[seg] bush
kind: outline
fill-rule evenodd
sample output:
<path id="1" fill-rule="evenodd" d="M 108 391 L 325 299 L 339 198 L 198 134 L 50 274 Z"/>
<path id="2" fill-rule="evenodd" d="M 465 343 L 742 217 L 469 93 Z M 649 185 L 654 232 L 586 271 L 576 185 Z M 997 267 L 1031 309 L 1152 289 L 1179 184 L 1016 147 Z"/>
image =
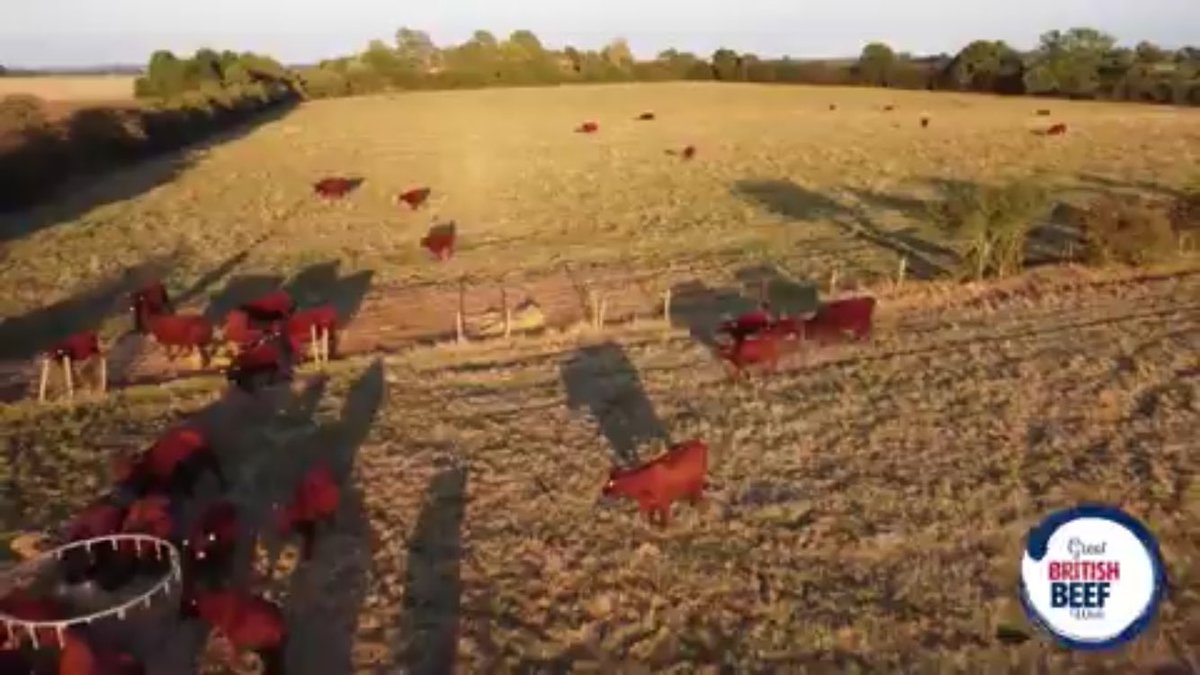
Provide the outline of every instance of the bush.
<path id="1" fill-rule="evenodd" d="M 964 183 L 952 183 L 945 188 L 945 200 L 931 208 L 932 219 L 948 232 L 961 240 L 964 276 L 980 279 L 990 276 L 1002 277 L 1018 272 L 1023 267 L 1026 246 L 1029 234 L 1036 221 L 1044 217 L 1050 208 L 1050 195 L 1045 187 L 1030 180 L 1022 180 L 999 186 L 986 186 Z"/>
<path id="2" fill-rule="evenodd" d="M 140 155 L 145 146 L 146 137 L 145 130 L 133 114 L 125 111 L 106 108 L 90 108 L 80 110 L 73 114 L 67 123 L 66 138 L 76 166 L 84 170 L 98 168 L 116 161 L 125 161 Z"/>
<path id="3" fill-rule="evenodd" d="M 1152 204 L 1136 198 L 1113 195 L 1103 195 L 1075 214 L 1073 223 L 1080 231 L 1085 242 L 1084 259 L 1091 264 L 1113 264 L 1140 265 L 1166 259 L 1176 251 L 1175 231 L 1168 210 L 1161 205 Z"/>

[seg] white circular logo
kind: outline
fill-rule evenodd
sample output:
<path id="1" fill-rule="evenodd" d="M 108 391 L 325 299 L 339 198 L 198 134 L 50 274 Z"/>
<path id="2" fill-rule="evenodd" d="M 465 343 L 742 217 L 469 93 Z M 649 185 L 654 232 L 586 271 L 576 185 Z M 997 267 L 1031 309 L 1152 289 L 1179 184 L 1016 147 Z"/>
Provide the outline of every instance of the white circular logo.
<path id="1" fill-rule="evenodd" d="M 1125 512 L 1109 506 L 1085 505 L 1051 514 L 1029 533 L 1021 566 L 1021 600 L 1031 620 L 1045 628 L 1063 645 L 1077 649 L 1103 649 L 1113 647 L 1133 639 L 1147 627 L 1157 610 L 1165 584 L 1164 569 L 1156 540 L 1146 527 Z"/>

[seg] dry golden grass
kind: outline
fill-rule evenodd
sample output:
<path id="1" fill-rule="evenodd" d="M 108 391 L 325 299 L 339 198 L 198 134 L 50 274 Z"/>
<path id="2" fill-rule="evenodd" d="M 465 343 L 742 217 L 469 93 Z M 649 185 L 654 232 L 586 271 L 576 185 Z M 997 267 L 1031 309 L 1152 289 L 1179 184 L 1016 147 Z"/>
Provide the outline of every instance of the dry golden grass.
<path id="1" fill-rule="evenodd" d="M 127 102 L 134 98 L 134 77 L 123 75 L 97 75 L 91 76 L 18 76 L 0 78 L 0 97 L 13 94 L 31 94 L 48 101 L 65 102 Z"/>
<path id="2" fill-rule="evenodd" d="M 1198 110 L 1055 101 L 1053 118 L 1072 125 L 1067 137 L 1045 138 L 1029 132 L 1048 123 L 1032 113 L 1041 104 L 1030 100 L 857 89 L 678 84 L 417 93 L 311 103 L 233 143 L 194 152 L 178 177 L 163 185 L 149 177 L 164 172 L 162 162 L 120 172 L 103 183 L 38 211 L 0 219 L 0 227 L 39 230 L 9 244 L 0 282 L 0 311 L 18 313 L 88 287 L 95 279 L 168 250 L 184 249 L 188 259 L 171 282 L 184 287 L 266 234 L 272 238 L 252 251 L 238 271 L 288 274 L 312 262 L 339 258 L 345 271 L 372 269 L 380 283 L 545 269 L 566 262 L 618 263 L 642 269 L 704 257 L 726 262 L 772 258 L 800 277 L 823 278 L 837 265 L 849 276 L 870 277 L 894 272 L 899 254 L 852 236 L 864 227 L 890 235 L 934 238 L 917 198 L 932 197 L 931 180 L 981 181 L 1039 172 L 1073 190 L 1107 188 L 1109 183 L 1173 187 L 1188 180 L 1200 143 Z M 458 220 L 462 249 L 448 266 L 431 265 L 417 243 L 435 215 Z M 323 204 L 312 195 L 310 184 L 322 175 L 361 174 L 367 182 L 343 204 Z M 422 183 L 434 188 L 430 209 L 413 215 L 391 204 L 395 192 Z M 600 134 L 585 137 L 570 131 L 585 118 L 600 121 Z M 699 149 L 692 164 L 663 153 L 689 144 Z M 659 113 L 657 122 L 635 122 L 632 118 L 647 108 Z M 932 116 L 932 127 L 922 131 L 917 121 L 923 112 Z M 137 196 L 131 185 L 159 185 Z M 883 114 L 882 105 L 895 102 L 897 111 Z"/>
<path id="3" fill-rule="evenodd" d="M 306 378 L 289 398 L 215 405 L 218 383 L 200 380 L 130 390 L 73 406 L 19 404 L 0 409 L 0 437 L 10 453 L 0 468 L 2 530 L 54 524 L 103 488 L 107 453 L 145 444 L 167 423 L 199 411 L 221 429 L 220 450 L 236 478 L 232 496 L 256 515 L 283 494 L 307 461 L 323 456 L 348 478 L 347 502 L 314 561 L 258 585 L 288 607 L 293 674 L 392 672 L 381 665 L 454 657 L 460 672 L 736 672 L 1123 673 L 1156 658 L 1200 658 L 1200 482 L 1199 278 L 1188 263 L 1162 277 L 1080 280 L 1053 286 L 1022 280 L 974 289 L 976 301 L 946 301 L 947 286 L 925 286 L 884 295 L 875 343 L 825 352 L 770 379 L 735 387 L 686 332 L 647 324 L 600 336 L 576 332 L 469 346 L 424 348 L 334 364 L 329 381 Z M 235 271 L 287 274 L 309 263 L 338 258 L 346 270 L 371 269 L 386 284 L 550 268 L 562 261 L 651 269 L 705 258 L 730 266 L 769 259 L 798 276 L 822 276 L 836 265 L 867 280 L 894 271 L 897 253 L 856 238 L 840 221 L 928 234 L 909 203 L 929 194 L 926 178 L 981 180 L 1042 169 L 1074 189 L 1096 187 L 1098 175 L 1130 189 L 1152 190 L 1182 184 L 1197 146 L 1194 111 L 1054 102 L 1072 133 L 1055 141 L 1033 136 L 1032 101 L 871 91 L 676 85 L 415 94 L 314 104 L 235 143 L 203 151 L 176 181 L 11 242 L 0 281 L 6 311 L 21 312 L 87 287 L 88 280 L 187 244 L 175 286 L 186 286 L 262 234 L 273 235 Z M 1172 586 L 1155 627 L 1132 646 L 1114 653 L 1078 655 L 1056 649 L 1025 623 L 1015 599 L 1022 537 L 1047 511 L 1084 500 L 1117 503 L 1146 521 L 1161 541 Z M 699 508 L 679 504 L 668 530 L 650 529 L 630 505 L 596 505 L 616 438 L 640 438 L 643 457 L 655 452 L 658 431 L 678 440 L 699 435 L 713 446 L 711 502 Z M 458 219 L 464 249 L 452 264 L 433 267 L 415 248 L 429 215 L 409 215 L 388 204 L 392 192 L 422 182 L 434 186 L 433 212 Z M 362 173 L 368 182 L 344 204 L 322 205 L 307 185 L 323 173 Z M 810 191 L 782 190 L 781 214 L 737 193 L 738 181 L 786 181 Z M 662 151 L 692 143 L 701 150 L 695 164 L 680 164 Z M 589 117 L 602 123 L 597 138 L 577 137 L 569 129 Z M 1001 627 L 1033 636 L 1018 646 L 996 639 Z M 630 120 L 645 108 L 660 114 L 655 124 Z M 918 112 L 931 113 L 933 127 L 921 132 Z M 862 201 L 858 189 L 895 197 Z"/>

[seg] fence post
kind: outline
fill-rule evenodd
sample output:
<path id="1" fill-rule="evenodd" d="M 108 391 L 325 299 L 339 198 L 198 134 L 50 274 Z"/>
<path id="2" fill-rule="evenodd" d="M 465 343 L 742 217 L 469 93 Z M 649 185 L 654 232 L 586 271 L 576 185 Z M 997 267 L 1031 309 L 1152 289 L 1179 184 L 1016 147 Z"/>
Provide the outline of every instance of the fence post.
<path id="1" fill-rule="evenodd" d="M 839 268 L 835 265 L 831 270 L 829 282 L 829 294 L 834 295 L 837 290 Z"/>
<path id="2" fill-rule="evenodd" d="M 605 323 L 605 318 L 607 306 L 607 297 L 600 294 L 597 314 L 596 329 L 601 332 Z"/>
<path id="3" fill-rule="evenodd" d="M 503 285 L 501 290 L 502 296 L 502 304 L 504 315 L 504 338 L 507 339 L 511 337 L 512 323 L 512 313 L 509 304 L 507 290 Z"/>
<path id="4" fill-rule="evenodd" d="M 672 294 L 672 290 L 669 286 L 664 292 L 663 309 L 663 320 L 669 327 L 670 323 Z"/>
<path id="5" fill-rule="evenodd" d="M 899 261 L 898 266 L 898 271 L 896 285 L 898 288 L 903 285 L 906 277 L 907 261 L 906 257 L 902 256 Z"/>

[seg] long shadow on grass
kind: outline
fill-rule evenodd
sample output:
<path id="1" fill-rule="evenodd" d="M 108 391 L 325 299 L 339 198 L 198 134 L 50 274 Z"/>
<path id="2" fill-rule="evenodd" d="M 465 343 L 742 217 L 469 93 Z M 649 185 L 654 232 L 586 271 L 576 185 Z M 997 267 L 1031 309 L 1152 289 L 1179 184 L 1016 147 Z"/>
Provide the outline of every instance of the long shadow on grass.
<path id="1" fill-rule="evenodd" d="M 336 260 L 314 264 L 306 267 L 290 278 L 277 274 L 264 274 L 242 275 L 229 279 L 223 289 L 212 296 L 204 315 L 211 321 L 218 322 L 231 310 L 262 295 L 275 290 L 287 290 L 300 308 L 329 304 L 335 308 L 341 324 L 347 324 L 357 315 L 370 288 L 374 274 L 370 269 L 342 276 L 339 270 L 340 263 Z"/>
<path id="2" fill-rule="evenodd" d="M 770 211 L 795 220 L 829 219 L 851 236 L 862 239 L 907 259 L 908 272 L 915 278 L 926 280 L 946 276 L 952 267 L 939 258 L 951 252 L 921 239 L 910 230 L 896 232 L 885 230 L 879 226 L 862 210 L 848 207 L 827 196 L 804 188 L 788 180 L 743 180 L 735 183 L 733 190 L 737 195 L 759 204 Z"/>
<path id="3" fill-rule="evenodd" d="M 621 346 L 609 342 L 598 345 L 581 348 L 562 366 L 562 378 L 566 389 L 568 406 L 575 410 L 585 408 L 596 421 L 609 444 L 614 464 L 634 465 L 638 462 L 640 445 L 656 440 L 669 441 L 669 436 L 646 393 L 637 370 Z"/>
<path id="4" fill-rule="evenodd" d="M 710 349 L 717 347 L 716 332 L 720 322 L 758 308 L 765 301 L 772 312 L 784 315 L 805 316 L 816 311 L 819 301 L 818 287 L 814 281 L 796 281 L 773 265 L 758 265 L 741 268 L 734 273 L 735 285 L 714 288 L 698 281 L 689 281 L 672 287 L 671 322 L 673 326 L 687 328 L 692 338 Z"/>
<path id="5" fill-rule="evenodd" d="M 467 491 L 468 473 L 466 466 L 453 466 L 434 474 L 427 487 L 422 508 L 408 544 L 404 598 L 400 622 L 400 636 L 399 663 L 405 672 L 423 675 L 455 673 L 462 587 L 461 564 L 463 555 L 462 532 Z"/>
<path id="6" fill-rule="evenodd" d="M 194 153 L 239 139 L 262 125 L 283 117 L 293 109 L 297 101 L 288 99 L 219 133 L 207 134 L 186 119 L 167 120 L 163 113 L 145 113 L 148 139 L 137 138 L 124 118 L 130 113 L 100 109 L 82 111 L 66 125 L 66 140 L 53 133 L 35 131 L 0 154 L 0 211 L 24 208 L 50 197 L 56 198 L 21 214 L 17 212 L 0 217 L 0 244 L 79 218 L 83 214 L 104 205 L 130 199 L 173 180 L 194 163 Z M 95 160 L 100 155 L 107 155 L 102 163 Z M 110 176 L 99 175 L 111 170 Z"/>
<path id="7" fill-rule="evenodd" d="M 384 400 L 385 386 L 382 362 L 376 360 L 352 384 L 344 400 L 340 420 L 320 427 L 308 440 L 301 443 L 289 460 L 294 477 L 288 485 L 294 485 L 300 473 L 316 462 L 327 464 L 342 487 L 341 502 L 334 529 L 319 538 L 313 560 L 302 564 L 293 574 L 290 580 L 288 616 L 289 640 L 287 660 L 288 672 L 297 675 L 320 675 L 355 672 L 356 666 L 352 653 L 358 617 L 367 598 L 367 574 L 371 564 L 370 532 L 363 498 L 354 479 L 358 453 L 368 436 Z"/>
<path id="8" fill-rule="evenodd" d="M 56 342 L 79 332 L 99 329 L 106 319 L 125 310 L 129 293 L 136 288 L 142 275 L 160 273 L 173 265 L 176 256 L 169 255 L 147 261 L 119 275 L 114 276 L 69 298 L 15 317 L 6 318 L 0 325 L 0 360 L 30 360 Z M 0 400 L 13 400 L 21 397 L 26 391 L 29 384 L 5 373 L 0 384 Z"/>

